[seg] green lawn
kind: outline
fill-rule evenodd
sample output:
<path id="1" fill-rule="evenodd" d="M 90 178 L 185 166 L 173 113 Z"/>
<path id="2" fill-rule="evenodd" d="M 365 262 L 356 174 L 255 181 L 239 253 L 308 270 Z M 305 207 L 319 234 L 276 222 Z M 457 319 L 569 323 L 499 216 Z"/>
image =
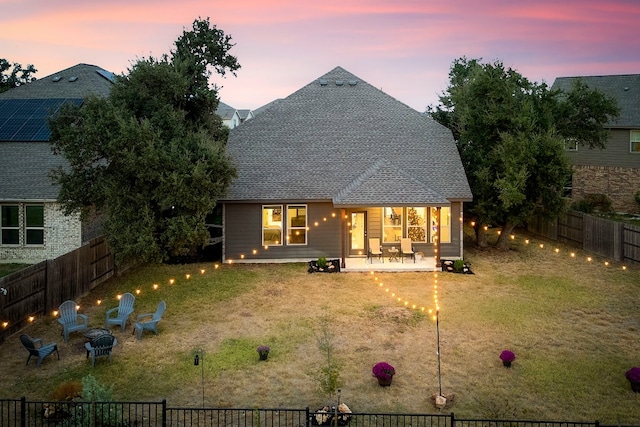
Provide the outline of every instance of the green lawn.
<path id="1" fill-rule="evenodd" d="M 9 263 L 0 263 L 0 277 L 3 277 L 13 273 L 14 272 L 29 266 L 31 264 Z"/>
<path id="2" fill-rule="evenodd" d="M 640 424 L 640 395 L 632 392 L 623 372 L 640 364 L 640 269 L 605 263 L 605 259 L 586 260 L 587 254 L 570 255 L 571 249 L 548 242 L 541 248 L 537 239 L 527 245 L 519 236 L 506 253 L 468 249 L 465 256 L 475 274 L 391 273 L 372 275 L 364 273 L 307 274 L 305 264 L 273 265 L 175 265 L 149 266 L 133 270 L 103 285 L 78 302 L 93 326 L 103 326 L 105 309 L 118 305 L 115 294 L 138 291 L 134 315 L 154 311 L 159 301 L 167 301 L 167 311 L 159 326 L 160 335 L 146 334 L 140 342 L 131 335 L 131 326 L 123 333 L 114 328 L 118 343 L 111 362 L 99 358 L 94 369 L 84 355 L 82 334 L 72 334 L 68 343 L 63 343 L 56 320 L 50 315 L 37 320 L 24 331 L 33 336 L 59 342 L 61 361 L 50 356 L 38 370 L 33 364 L 25 367 L 26 354 L 16 335 L 0 346 L 0 396 L 48 400 L 57 389 L 90 373 L 113 388 L 116 400 L 167 400 L 171 406 L 202 406 L 202 369 L 207 407 L 317 408 L 332 400 L 318 388 L 318 371 L 325 366 L 326 355 L 318 349 L 318 336 L 329 331 L 340 367 L 341 397 L 354 412 L 394 412 L 435 413 L 432 398 L 439 390 L 436 324 L 427 311 L 434 306 L 434 290 L 438 290 L 442 393 L 449 399 L 445 411 L 462 418 L 509 418 L 600 422 L 606 424 Z M 370 373 L 372 365 L 385 360 L 396 368 L 392 386 L 381 388 Z M 515 352 L 516 358 L 512 368 L 503 367 L 497 355 L 506 348 Z M 259 361 L 256 349 L 261 343 L 271 347 L 268 361 Z M 193 358 L 197 350 L 204 351 L 204 365 L 194 367 Z"/>

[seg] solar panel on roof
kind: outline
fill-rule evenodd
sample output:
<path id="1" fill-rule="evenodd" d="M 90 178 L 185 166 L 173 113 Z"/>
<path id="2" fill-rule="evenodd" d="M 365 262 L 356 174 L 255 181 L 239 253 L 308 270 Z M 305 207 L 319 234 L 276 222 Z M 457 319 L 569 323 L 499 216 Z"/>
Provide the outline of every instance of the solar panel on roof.
<path id="1" fill-rule="evenodd" d="M 0 141 L 48 141 L 50 137 L 50 131 L 48 127 L 47 119 L 53 114 L 66 102 L 70 102 L 78 106 L 82 105 L 83 100 L 79 98 L 51 98 L 49 99 L 0 99 Z"/>

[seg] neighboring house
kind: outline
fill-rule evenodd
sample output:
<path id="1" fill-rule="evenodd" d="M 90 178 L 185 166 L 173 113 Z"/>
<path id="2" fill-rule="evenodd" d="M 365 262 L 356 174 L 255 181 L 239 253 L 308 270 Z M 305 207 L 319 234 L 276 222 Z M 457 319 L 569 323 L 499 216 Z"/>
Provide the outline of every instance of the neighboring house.
<path id="1" fill-rule="evenodd" d="M 270 105 L 250 120 L 230 132 L 227 148 L 236 165 L 238 175 L 222 202 L 224 227 L 223 262 L 307 261 L 321 257 L 343 258 L 367 256 L 368 238 L 379 238 L 384 248 L 399 247 L 400 237 L 412 237 L 414 249 L 432 257 L 438 232 L 437 219 L 440 213 L 440 252 L 442 256 L 459 257 L 463 256 L 462 219 L 462 203 L 473 199 L 451 131 L 428 116 L 411 108 L 343 69 L 338 67 L 288 96 Z"/>
<path id="2" fill-rule="evenodd" d="M 107 96 L 113 83 L 113 74 L 93 65 L 80 64 L 0 94 L 0 208 L 1 212 L 0 233 L 0 262 L 36 262 L 57 257 L 77 248 L 93 237 L 89 225 L 84 228 L 77 215 L 65 216 L 56 200 L 60 189 L 53 184 L 49 174 L 53 169 L 67 164 L 64 158 L 53 154 L 49 141 L 50 131 L 47 122 L 48 117 L 67 101 L 80 106 L 88 95 Z"/>
<path id="3" fill-rule="evenodd" d="M 605 149 L 592 149 L 579 145 L 578 141 L 572 141 L 566 145 L 567 153 L 573 167 L 573 174 L 570 188 L 572 200 L 579 200 L 587 194 L 606 194 L 611 200 L 615 211 L 640 214 L 640 206 L 634 201 L 634 194 L 640 190 L 640 74 L 592 76 L 574 77 L 561 77 L 556 79 L 552 88 L 569 91 L 576 79 L 581 79 L 591 88 L 595 89 L 616 100 L 621 110 L 620 119 L 607 125 L 610 130 L 610 135 Z"/>
<path id="4" fill-rule="evenodd" d="M 223 124 L 229 128 L 229 129 L 233 129 L 241 123 L 241 119 L 238 110 L 220 101 L 216 111 L 216 114 L 222 118 Z"/>

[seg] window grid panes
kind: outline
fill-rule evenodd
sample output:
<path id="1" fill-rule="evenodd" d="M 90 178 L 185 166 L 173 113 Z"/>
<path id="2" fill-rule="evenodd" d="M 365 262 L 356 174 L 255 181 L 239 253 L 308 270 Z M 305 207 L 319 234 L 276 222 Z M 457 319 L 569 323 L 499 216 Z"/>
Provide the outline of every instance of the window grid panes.
<path id="1" fill-rule="evenodd" d="M 402 214 L 404 210 L 400 207 L 383 207 L 383 243 L 399 243 L 402 236 L 403 218 Z"/>
<path id="2" fill-rule="evenodd" d="M 423 207 L 409 207 L 407 210 L 407 235 L 411 240 L 413 242 L 426 242 L 426 238 L 427 234 L 426 230 L 427 224 L 427 210 Z"/>
<path id="3" fill-rule="evenodd" d="M 1 220 L 0 225 L 1 231 L 0 235 L 1 243 L 5 245 L 15 245 L 19 244 L 19 207 L 16 205 L 3 205 L 1 208 Z"/>
<path id="4" fill-rule="evenodd" d="M 633 153 L 640 153 L 640 130 L 632 130 L 631 132 L 630 151 Z"/>
<path id="5" fill-rule="evenodd" d="M 451 239 L 451 211 L 450 207 L 440 207 L 440 243 L 450 243 Z M 431 227 L 430 228 L 431 234 L 430 239 L 431 243 L 436 241 L 438 225 L 437 220 L 437 208 L 432 206 L 430 214 L 431 218 L 430 223 Z"/>
<path id="6" fill-rule="evenodd" d="M 307 209 L 306 205 L 287 205 L 287 244 L 292 245 L 305 245 L 307 242 L 306 238 L 307 224 Z"/>
<path id="7" fill-rule="evenodd" d="M 262 242 L 263 246 L 277 246 L 282 245 L 282 221 L 283 209 L 282 205 L 266 205 L 262 207 Z"/>
<path id="8" fill-rule="evenodd" d="M 44 206 L 40 205 L 27 205 L 25 208 L 25 227 L 26 245 L 40 245 L 44 244 Z"/>

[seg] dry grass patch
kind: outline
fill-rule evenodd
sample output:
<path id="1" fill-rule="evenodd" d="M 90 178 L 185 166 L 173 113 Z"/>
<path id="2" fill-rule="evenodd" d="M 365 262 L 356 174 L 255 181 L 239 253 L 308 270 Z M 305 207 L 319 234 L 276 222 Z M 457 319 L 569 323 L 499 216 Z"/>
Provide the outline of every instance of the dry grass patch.
<path id="1" fill-rule="evenodd" d="M 342 398 L 354 412 L 434 412 L 433 396 L 438 390 L 435 323 L 424 313 L 404 307 L 391 293 L 419 306 L 433 306 L 433 273 L 383 273 L 307 274 L 305 265 L 225 265 L 214 271 L 211 265 L 151 266 L 132 271 L 100 287 L 80 302 L 93 327 L 102 325 L 106 308 L 117 305 L 114 294 L 142 289 L 135 303 L 136 313 L 153 312 L 161 299 L 168 303 L 158 337 L 146 333 L 141 342 L 132 337 L 130 325 L 125 333 L 114 330 L 119 342 L 111 364 L 101 359 L 94 370 L 84 356 L 82 335 L 74 333 L 67 344 L 62 342 L 56 322 L 48 316 L 38 320 L 25 332 L 60 344 L 61 361 L 49 357 L 40 369 L 24 365 L 26 353 L 15 336 L 0 347 L 1 396 L 47 400 L 58 385 L 92 374 L 102 382 L 113 385 L 116 399 L 141 401 L 167 399 L 170 405 L 202 405 L 201 369 L 204 369 L 206 405 L 220 407 L 318 408 L 332 399 L 320 391 L 315 374 L 324 361 L 316 343 L 322 319 L 327 318 L 340 364 Z M 485 417 L 567 420 L 630 424 L 640 422 L 640 395 L 632 393 L 623 372 L 640 364 L 638 342 L 640 316 L 639 269 L 620 270 L 619 266 L 604 267 L 601 259 L 588 263 L 581 254 L 571 259 L 568 247 L 555 254 L 551 247 L 517 244 L 507 253 L 469 249 L 466 256 L 475 275 L 439 273 L 442 388 L 450 400 L 443 412 L 454 411 L 458 417 Z M 389 361 L 397 370 L 391 387 L 379 387 L 370 369 L 378 361 Z M 503 367 L 497 355 L 507 347 L 518 356 L 511 370 Z M 258 361 L 257 345 L 271 346 L 268 361 Z M 195 351 L 204 351 L 204 366 L 193 366 Z M 105 300 L 103 306 L 94 304 L 98 298 Z"/>

